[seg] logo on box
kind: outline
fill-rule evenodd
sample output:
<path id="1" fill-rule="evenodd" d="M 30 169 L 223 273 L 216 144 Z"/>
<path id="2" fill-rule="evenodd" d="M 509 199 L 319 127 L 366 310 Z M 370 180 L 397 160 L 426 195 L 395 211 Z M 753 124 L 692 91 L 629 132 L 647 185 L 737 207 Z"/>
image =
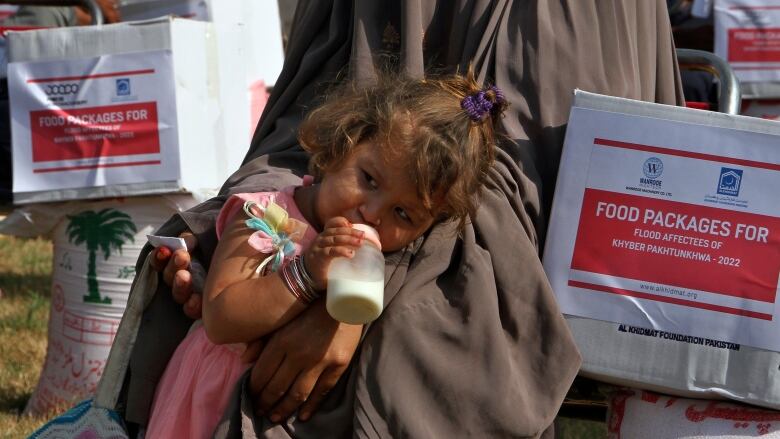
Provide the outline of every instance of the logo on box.
<path id="1" fill-rule="evenodd" d="M 131 93 L 131 86 L 129 78 L 121 78 L 116 80 L 116 96 L 129 96 Z"/>
<path id="2" fill-rule="evenodd" d="M 644 162 L 643 167 L 643 172 L 645 176 L 649 179 L 655 179 L 661 176 L 663 172 L 663 162 L 659 159 L 655 157 L 651 157 Z"/>
<path id="3" fill-rule="evenodd" d="M 718 182 L 717 193 L 722 195 L 733 196 L 738 196 L 740 188 L 743 170 L 722 167 L 721 170 Z"/>
<path id="4" fill-rule="evenodd" d="M 50 84 L 44 86 L 44 92 L 47 96 L 51 96 L 74 95 L 78 93 L 80 89 L 79 83 L 59 83 L 57 84 Z"/>
<path id="5" fill-rule="evenodd" d="M 646 188 L 659 189 L 662 187 L 662 182 L 659 178 L 663 173 L 664 166 L 662 161 L 656 157 L 650 157 L 642 164 L 642 171 L 644 176 L 639 179 L 639 185 Z"/>

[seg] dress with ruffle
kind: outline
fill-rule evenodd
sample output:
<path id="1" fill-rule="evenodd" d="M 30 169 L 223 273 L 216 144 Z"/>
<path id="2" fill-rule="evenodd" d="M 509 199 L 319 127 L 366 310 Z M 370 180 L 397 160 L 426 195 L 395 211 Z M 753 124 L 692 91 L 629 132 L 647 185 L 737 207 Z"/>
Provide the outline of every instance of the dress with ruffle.
<path id="1" fill-rule="evenodd" d="M 156 389 L 150 418 L 145 437 L 150 438 L 204 438 L 211 437 L 226 407 L 237 381 L 250 365 L 241 362 L 240 357 L 245 348 L 244 344 L 216 345 L 208 339 L 202 324 L 198 320 L 175 351 Z M 236 214 L 242 214 L 244 202 L 253 201 L 264 207 L 270 200 L 286 209 L 290 217 L 306 223 L 293 198 L 294 186 L 278 192 L 240 194 L 230 197 L 219 214 L 216 227 L 218 237 Z M 303 236 L 296 242 L 295 249 L 297 255 L 310 245 L 316 235 L 314 228 L 309 226 Z"/>

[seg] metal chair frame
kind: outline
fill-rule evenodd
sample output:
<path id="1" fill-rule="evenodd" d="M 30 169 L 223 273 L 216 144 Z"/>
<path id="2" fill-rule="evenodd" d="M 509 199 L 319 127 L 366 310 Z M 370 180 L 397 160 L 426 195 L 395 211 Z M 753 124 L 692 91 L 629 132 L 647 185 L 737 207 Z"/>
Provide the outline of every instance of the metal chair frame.
<path id="1" fill-rule="evenodd" d="M 724 113 L 734 115 L 739 114 L 741 105 L 741 90 L 740 85 L 733 71 L 726 61 L 714 54 L 706 51 L 691 49 L 681 49 L 676 50 L 678 62 L 681 68 L 687 68 L 693 70 L 704 70 L 710 72 L 719 80 L 718 87 L 718 111 Z"/>

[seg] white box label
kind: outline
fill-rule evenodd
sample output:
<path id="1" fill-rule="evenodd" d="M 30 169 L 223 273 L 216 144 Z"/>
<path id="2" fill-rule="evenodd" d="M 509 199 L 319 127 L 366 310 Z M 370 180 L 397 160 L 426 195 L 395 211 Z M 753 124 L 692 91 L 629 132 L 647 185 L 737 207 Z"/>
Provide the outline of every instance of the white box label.
<path id="1" fill-rule="evenodd" d="M 741 82 L 767 82 L 780 80 L 780 1 L 754 0 L 715 0 L 715 53 L 728 62 Z"/>
<path id="2" fill-rule="evenodd" d="M 157 181 L 175 181 L 180 178 L 175 87 L 171 52 L 166 50 L 115 55 L 106 55 L 88 59 L 60 61 L 10 63 L 9 68 L 9 87 L 11 106 L 15 192 L 38 191 Z"/>
<path id="3" fill-rule="evenodd" d="M 776 189 L 780 184 L 779 136 L 575 107 L 569 123 L 543 263 L 564 314 L 654 328 L 670 332 L 723 340 L 780 352 L 780 310 L 778 306 L 778 277 L 780 273 L 780 206 Z"/>

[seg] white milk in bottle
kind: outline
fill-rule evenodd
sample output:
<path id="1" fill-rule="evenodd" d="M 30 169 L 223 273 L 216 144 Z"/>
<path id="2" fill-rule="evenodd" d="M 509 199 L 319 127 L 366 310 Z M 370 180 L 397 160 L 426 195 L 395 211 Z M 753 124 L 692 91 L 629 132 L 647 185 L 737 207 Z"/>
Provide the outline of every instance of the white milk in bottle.
<path id="1" fill-rule="evenodd" d="M 329 313 L 332 317 L 340 321 L 351 324 L 364 324 L 372 321 L 380 315 L 383 308 L 384 286 L 384 257 L 381 251 L 381 245 L 378 234 L 371 226 L 356 223 L 353 227 L 364 232 L 364 238 L 363 243 L 352 258 L 335 258 L 329 266 L 327 289 L 326 306 Z"/>

